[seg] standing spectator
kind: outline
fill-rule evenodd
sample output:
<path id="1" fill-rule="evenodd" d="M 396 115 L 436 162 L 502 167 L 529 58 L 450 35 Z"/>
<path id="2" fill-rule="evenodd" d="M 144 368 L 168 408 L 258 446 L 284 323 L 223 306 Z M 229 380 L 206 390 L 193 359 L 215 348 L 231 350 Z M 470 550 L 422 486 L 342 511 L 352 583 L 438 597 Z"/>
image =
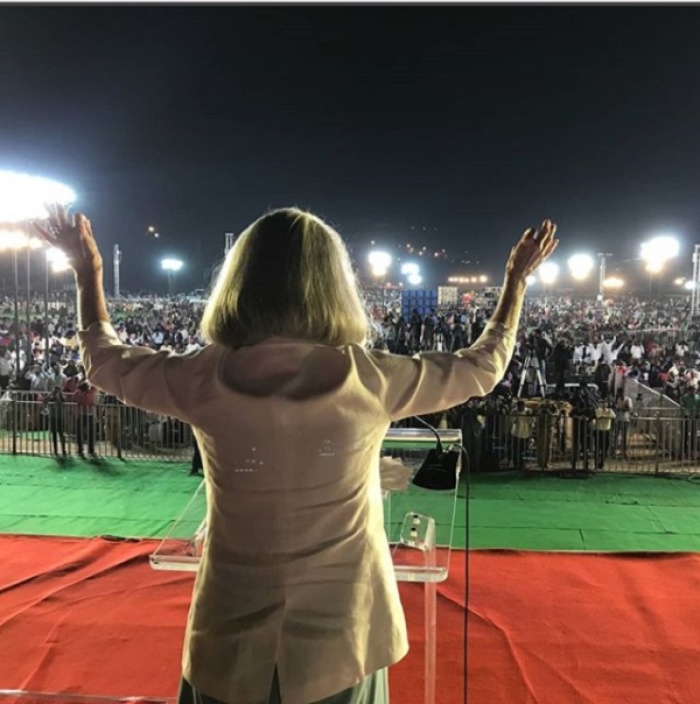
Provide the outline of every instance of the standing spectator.
<path id="1" fill-rule="evenodd" d="M 532 433 L 532 411 L 526 405 L 524 400 L 519 399 L 516 404 L 515 411 L 511 428 L 511 439 L 513 464 L 516 470 L 524 468 L 524 456 L 527 446 L 528 441 Z"/>
<path id="2" fill-rule="evenodd" d="M 631 345 L 630 352 L 632 360 L 637 362 L 641 362 L 644 356 L 645 351 L 643 345 L 637 340 Z"/>
<path id="3" fill-rule="evenodd" d="M 409 321 L 410 333 L 411 354 L 415 353 L 420 350 L 422 327 L 422 319 L 418 309 L 414 309 Z"/>
<path id="4" fill-rule="evenodd" d="M 572 424 L 572 469 L 576 470 L 578 458 L 583 458 L 583 468 L 586 472 L 589 467 L 589 422 L 595 417 L 596 401 L 585 381 L 581 381 L 573 399 L 571 412 Z"/>
<path id="5" fill-rule="evenodd" d="M 595 466 L 599 469 L 603 469 L 605 461 L 609 453 L 612 423 L 616 416 L 615 412 L 611 409 L 612 402 L 601 401 L 595 412 L 595 417 L 592 422 L 594 431 L 595 461 Z"/>
<path id="6" fill-rule="evenodd" d="M 614 453 L 621 454 L 624 459 L 628 459 L 628 448 L 630 432 L 631 415 L 633 406 L 631 398 L 624 393 L 624 389 L 620 388 L 616 391 L 614 402 L 614 409 L 616 417 L 616 422 L 614 428 Z"/>
<path id="7" fill-rule="evenodd" d="M 572 355 L 568 340 L 563 337 L 554 345 L 551 357 L 553 363 L 554 373 L 555 389 L 558 394 L 563 394 L 567 378 L 570 372 L 571 358 Z"/>
<path id="8" fill-rule="evenodd" d="M 698 417 L 700 417 L 700 398 L 698 395 L 697 390 L 687 386 L 680 400 L 681 415 L 683 419 L 684 431 L 684 444 L 685 458 L 696 460 L 697 450 Z"/>
<path id="9" fill-rule="evenodd" d="M 66 447 L 64 405 L 64 397 L 61 384 L 57 382 L 52 390 L 44 400 L 44 405 L 48 413 L 49 419 L 49 428 L 52 440 L 53 454 L 58 456 L 58 439 L 60 438 L 62 457 L 66 458 L 67 454 Z"/>
<path id="10" fill-rule="evenodd" d="M 555 427 L 558 416 L 558 410 L 556 404 L 550 401 L 545 401 L 539 405 L 536 414 L 536 441 L 538 466 L 542 470 L 547 470 L 551 461 L 552 447 Z"/>
<path id="11" fill-rule="evenodd" d="M 4 390 L 8 388 L 15 368 L 15 363 L 6 346 L 0 346 L 0 390 Z"/>
<path id="12" fill-rule="evenodd" d="M 78 454 L 81 458 L 85 458 L 84 451 L 85 436 L 87 436 L 88 451 L 91 458 L 96 458 L 95 445 L 95 418 L 97 389 L 85 379 L 77 387 L 73 395 L 74 400 L 77 408 L 77 417 L 76 440 L 78 450 Z"/>
<path id="13" fill-rule="evenodd" d="M 423 325 L 423 342 L 422 349 L 428 351 L 435 349 L 435 332 L 439 322 L 436 313 L 434 309 L 430 309 L 429 314 L 424 318 Z"/>

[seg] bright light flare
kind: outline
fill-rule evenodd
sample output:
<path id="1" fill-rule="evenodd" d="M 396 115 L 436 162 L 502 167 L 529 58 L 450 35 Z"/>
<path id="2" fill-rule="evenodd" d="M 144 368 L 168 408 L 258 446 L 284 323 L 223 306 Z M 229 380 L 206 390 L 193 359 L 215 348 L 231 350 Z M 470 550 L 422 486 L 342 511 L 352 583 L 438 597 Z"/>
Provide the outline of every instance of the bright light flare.
<path id="1" fill-rule="evenodd" d="M 55 273 L 61 273 L 70 269 L 68 258 L 62 250 L 54 247 L 49 247 L 46 251 L 46 257 L 51 266 L 52 271 Z"/>
<path id="2" fill-rule="evenodd" d="M 556 280 L 559 273 L 559 266 L 553 262 L 547 261 L 540 266 L 538 270 L 539 279 L 546 285 L 552 285 Z"/>
<path id="3" fill-rule="evenodd" d="M 388 269 L 392 262 L 392 258 L 390 254 L 384 251 L 375 250 L 370 252 L 368 258 L 370 266 L 382 269 Z"/>
<path id="4" fill-rule="evenodd" d="M 527 276 L 525 280 L 527 285 L 529 286 L 534 284 L 538 281 L 536 276 L 531 274 Z"/>
<path id="5" fill-rule="evenodd" d="M 587 278 L 591 273 L 594 267 L 594 260 L 589 254 L 575 254 L 568 259 L 567 263 L 571 276 L 575 279 L 581 281 Z"/>
<path id="6" fill-rule="evenodd" d="M 183 267 L 184 263 L 182 260 L 172 258 L 168 258 L 161 261 L 161 266 L 163 270 L 175 273 L 179 271 Z"/>
<path id="7" fill-rule="evenodd" d="M 419 274 L 415 273 L 407 275 L 407 280 L 410 285 L 415 286 L 421 284 L 423 279 L 422 278 Z"/>
<path id="8" fill-rule="evenodd" d="M 68 205 L 76 201 L 76 194 L 71 188 L 59 182 L 22 173 L 4 170 L 0 170 L 0 222 L 9 223 L 17 223 L 32 219 L 42 219 L 46 217 L 45 203 L 56 203 Z"/>
<path id="9" fill-rule="evenodd" d="M 680 249 L 680 245 L 678 239 L 672 236 L 667 235 L 664 235 L 653 238 L 647 242 L 641 244 L 641 258 L 647 263 L 646 270 L 652 273 L 657 273 L 661 271 L 665 262 L 679 255 Z"/>
<path id="10" fill-rule="evenodd" d="M 624 282 L 621 278 L 612 276 L 607 278 L 603 281 L 603 287 L 611 289 L 619 289 L 624 286 Z"/>
<path id="11" fill-rule="evenodd" d="M 686 290 L 693 290 L 695 287 L 695 282 L 692 280 L 687 280 L 689 281 L 685 281 L 683 285 Z"/>
<path id="12" fill-rule="evenodd" d="M 30 237 L 26 232 L 18 229 L 8 229 L 0 228 L 0 251 L 14 251 L 26 249 L 35 249 L 41 246 L 41 242 L 38 239 Z"/>
<path id="13" fill-rule="evenodd" d="M 418 264 L 414 263 L 406 263 L 401 266 L 401 274 L 407 276 L 414 275 L 418 275 L 420 270 Z"/>
<path id="14" fill-rule="evenodd" d="M 369 260 L 372 275 L 379 278 L 386 276 L 387 273 L 392 261 L 391 255 L 386 252 L 377 250 L 374 250 L 369 253 L 368 261 Z"/>
<path id="15" fill-rule="evenodd" d="M 488 277 L 484 275 L 481 275 L 479 278 L 479 282 L 482 283 L 487 283 L 488 279 Z"/>

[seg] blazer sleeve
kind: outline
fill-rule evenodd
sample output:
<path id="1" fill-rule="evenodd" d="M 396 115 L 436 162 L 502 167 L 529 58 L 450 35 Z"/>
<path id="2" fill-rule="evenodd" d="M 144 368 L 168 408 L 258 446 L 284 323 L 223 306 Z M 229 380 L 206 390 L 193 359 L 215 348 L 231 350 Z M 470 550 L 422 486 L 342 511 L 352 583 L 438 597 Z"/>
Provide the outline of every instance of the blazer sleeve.
<path id="1" fill-rule="evenodd" d="M 472 397 L 481 397 L 491 392 L 504 376 L 515 348 L 515 334 L 500 324 L 489 323 L 477 341 L 469 348 L 452 353 L 440 352 L 428 352 L 409 357 L 378 351 L 367 352 L 374 370 L 373 390 L 393 422 L 411 416 L 439 412 L 463 403 Z"/>
<path id="2" fill-rule="evenodd" d="M 174 354 L 168 351 L 156 351 L 149 348 L 125 345 L 121 342 L 112 326 L 107 323 L 94 323 L 85 331 L 78 331 L 81 355 L 88 380 L 101 390 L 116 397 L 127 404 L 160 414 L 173 416 L 190 423 L 192 400 L 187 401 L 188 389 L 196 381 L 197 369 L 203 365 L 196 364 L 196 359 L 203 351 L 187 355 Z"/>

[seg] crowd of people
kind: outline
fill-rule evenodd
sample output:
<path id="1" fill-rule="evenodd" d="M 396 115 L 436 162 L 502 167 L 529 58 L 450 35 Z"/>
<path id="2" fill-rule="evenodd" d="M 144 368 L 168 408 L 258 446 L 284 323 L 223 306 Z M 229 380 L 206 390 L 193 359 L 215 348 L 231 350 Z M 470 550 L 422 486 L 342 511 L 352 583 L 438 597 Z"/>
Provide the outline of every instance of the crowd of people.
<path id="1" fill-rule="evenodd" d="M 523 313 L 514 357 L 504 382 L 517 395 L 538 395 L 540 384 L 550 382 L 561 392 L 565 384 L 587 378 L 598 386 L 604 399 L 623 386 L 625 378 L 635 378 L 663 392 L 678 402 L 686 386 L 696 387 L 700 379 L 699 327 L 689 319 L 687 298 L 670 298 L 662 301 L 642 299 L 631 296 L 607 301 L 569 297 L 527 298 Z M 476 303 L 461 307 L 447 307 L 422 314 L 416 309 L 407 317 L 396 309 L 388 311 L 377 323 L 377 345 L 399 354 L 414 354 L 419 351 L 434 350 L 453 351 L 470 345 L 481 333 L 489 319 L 490 307 L 477 299 Z M 524 377 L 526 381 L 522 394 L 520 387 Z"/>
<path id="2" fill-rule="evenodd" d="M 601 428 L 596 463 L 600 467 L 603 457 L 618 452 L 627 456 L 628 421 L 637 401 L 626 392 L 626 380 L 634 378 L 679 404 L 679 414 L 694 421 L 700 417 L 700 351 L 697 326 L 689 319 L 686 299 L 649 300 L 630 297 L 607 300 L 561 297 L 528 297 L 520 323 L 516 349 L 506 374 L 494 395 L 506 398 L 505 405 L 517 414 L 517 399 L 539 397 L 571 402 L 572 419 L 582 405 L 590 422 Z M 45 420 L 36 420 L 52 429 L 54 453 L 66 452 L 64 404 L 72 401 L 79 410 L 73 424 L 79 455 L 86 443 L 89 455 L 95 452 L 94 407 L 100 397 L 86 380 L 79 356 L 75 306 L 53 300 L 46 317 L 42 300 L 33 300 L 27 312 L 26 303 L 21 308 L 18 356 L 12 300 L 0 298 L 0 388 L 34 392 Z M 398 306 L 374 312 L 374 345 L 402 355 L 431 350 L 455 350 L 470 346 L 480 335 L 492 314 L 491 299 L 475 296 L 468 304 L 402 315 Z M 204 302 L 182 298 L 153 297 L 111 300 L 110 311 L 117 334 L 124 343 L 187 354 L 205 346 L 200 327 Z M 526 426 L 529 438 L 536 434 L 537 417 L 513 422 L 511 462 L 520 466 Z M 606 439 L 613 419 L 614 442 Z M 582 398 L 584 388 L 592 398 Z"/>
<path id="3" fill-rule="evenodd" d="M 26 301 L 22 307 L 18 336 L 16 337 L 13 301 L 0 298 L 0 392 L 11 392 L 20 399 L 26 412 L 20 425 L 23 430 L 46 430 L 50 431 L 52 452 L 56 455 L 65 457 L 70 454 L 70 440 L 75 440 L 77 456 L 96 458 L 97 437 L 106 430 L 97 426 L 97 409 L 104 396 L 86 379 L 78 346 L 75 305 L 52 301 L 47 315 L 42 301 L 38 299 L 32 301 L 27 312 Z M 116 299 L 110 304 L 113 323 L 120 339 L 127 344 L 188 353 L 201 349 L 204 343 L 199 328 L 203 305 L 184 298 L 153 298 Z M 116 399 L 110 398 L 110 405 L 116 404 Z"/>

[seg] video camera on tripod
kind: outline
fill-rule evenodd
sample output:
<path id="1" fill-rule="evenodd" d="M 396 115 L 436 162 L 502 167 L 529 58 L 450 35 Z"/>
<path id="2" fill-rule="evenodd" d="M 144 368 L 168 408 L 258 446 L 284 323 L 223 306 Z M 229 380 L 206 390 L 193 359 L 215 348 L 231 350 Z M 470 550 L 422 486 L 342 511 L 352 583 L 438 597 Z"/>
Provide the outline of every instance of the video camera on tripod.
<path id="1" fill-rule="evenodd" d="M 529 334 L 526 340 L 526 353 L 521 374 L 517 396 L 522 397 L 524 389 L 528 387 L 528 395 L 531 397 L 538 395 L 545 399 L 546 395 L 546 384 L 542 372 L 542 363 L 543 359 L 540 355 L 540 347 L 541 333 L 537 330 Z"/>

